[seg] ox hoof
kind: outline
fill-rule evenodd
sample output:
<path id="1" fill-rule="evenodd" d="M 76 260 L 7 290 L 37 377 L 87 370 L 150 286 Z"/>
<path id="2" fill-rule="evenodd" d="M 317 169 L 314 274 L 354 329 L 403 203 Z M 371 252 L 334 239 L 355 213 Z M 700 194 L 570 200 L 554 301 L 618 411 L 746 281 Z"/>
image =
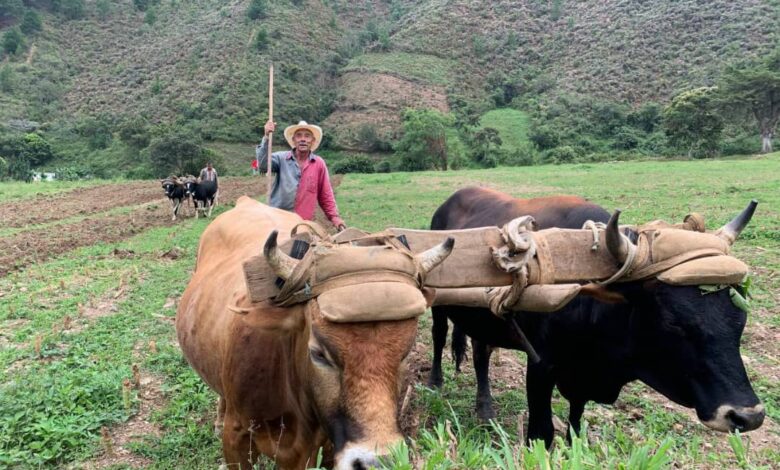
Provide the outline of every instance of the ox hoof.
<path id="1" fill-rule="evenodd" d="M 478 403 L 476 409 L 477 414 L 478 418 L 481 422 L 487 422 L 496 417 L 495 413 L 491 404 L 489 403 Z"/>
<path id="2" fill-rule="evenodd" d="M 443 384 L 443 380 L 442 377 L 435 377 L 432 375 L 428 378 L 427 384 L 428 388 L 440 390 L 441 389 Z"/>

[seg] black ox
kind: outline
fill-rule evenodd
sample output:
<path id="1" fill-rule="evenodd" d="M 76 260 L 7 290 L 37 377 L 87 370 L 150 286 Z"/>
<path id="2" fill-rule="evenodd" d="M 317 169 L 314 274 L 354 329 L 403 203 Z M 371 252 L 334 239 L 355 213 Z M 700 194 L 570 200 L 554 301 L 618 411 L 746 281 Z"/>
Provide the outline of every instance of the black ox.
<path id="1" fill-rule="evenodd" d="M 196 220 L 202 210 L 206 212 L 206 216 L 210 218 L 212 210 L 216 205 L 218 193 L 218 186 L 216 181 L 203 181 L 199 182 L 194 180 L 188 180 L 185 184 L 187 196 L 191 197 L 195 206 Z"/>
<path id="2" fill-rule="evenodd" d="M 186 189 L 184 184 L 178 181 L 178 179 L 167 178 L 161 181 L 164 192 L 171 204 L 173 214 L 171 219 L 175 221 L 182 203 L 186 196 Z"/>
<path id="3" fill-rule="evenodd" d="M 695 286 L 672 286 L 655 280 L 619 283 L 578 296 L 564 308 L 554 313 L 519 312 L 513 317 L 539 356 L 539 362 L 529 361 L 526 379 L 529 418 L 528 439 L 543 439 L 549 447 L 554 435 L 550 400 L 555 386 L 570 403 L 569 424 L 578 433 L 586 401 L 613 404 L 624 385 L 634 380 L 640 380 L 678 404 L 695 409 L 702 424 L 719 431 L 748 431 L 760 427 L 766 414 L 749 381 L 740 354 L 740 338 L 746 322 L 746 314 L 732 303 L 728 289 L 705 295 Z M 500 226 L 521 215 L 533 215 L 541 229 L 554 227 L 579 229 L 588 220 L 606 222 L 611 218 L 603 209 L 580 198 L 568 196 L 521 200 L 487 189 L 467 188 L 454 193 L 434 214 L 430 228 L 437 230 Z M 453 351 L 457 365 L 462 358 L 465 345 L 464 333 L 472 338 L 473 359 L 478 382 L 477 413 L 482 420 L 493 417 L 488 370 L 492 347 L 524 350 L 522 339 L 510 322 L 494 315 L 486 309 L 451 306 L 433 307 L 434 362 L 428 384 L 436 387 L 442 384 L 441 359 L 447 332 L 447 318 L 454 322 Z M 752 216 L 752 209 L 745 211 L 724 228 L 737 236 Z M 619 240 L 616 217 L 610 224 L 614 239 Z M 613 255 L 620 251 L 610 246 Z"/>

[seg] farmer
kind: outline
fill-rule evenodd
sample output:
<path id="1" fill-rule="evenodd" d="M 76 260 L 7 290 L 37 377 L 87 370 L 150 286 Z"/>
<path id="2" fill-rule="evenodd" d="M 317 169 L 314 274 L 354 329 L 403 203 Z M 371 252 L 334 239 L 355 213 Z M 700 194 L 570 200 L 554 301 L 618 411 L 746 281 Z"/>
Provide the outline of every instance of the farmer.
<path id="1" fill-rule="evenodd" d="M 319 126 L 307 124 L 304 120 L 297 124 L 287 127 L 284 131 L 285 138 L 292 150 L 276 152 L 272 153 L 272 171 L 275 175 L 270 201 L 271 206 L 295 212 L 306 220 L 313 220 L 317 202 L 328 218 L 340 231 L 347 227 L 339 215 L 332 187 L 329 179 L 328 170 L 324 160 L 313 153 L 322 141 L 322 130 Z M 264 127 L 264 136 L 261 142 L 256 148 L 256 155 L 259 162 L 261 172 L 267 172 L 268 135 L 275 130 L 275 123 L 269 120 Z"/>
<path id="2" fill-rule="evenodd" d="M 201 170 L 199 178 L 201 182 L 206 181 L 214 181 L 218 185 L 217 176 L 217 171 L 212 167 L 212 162 L 208 161 L 206 167 Z"/>

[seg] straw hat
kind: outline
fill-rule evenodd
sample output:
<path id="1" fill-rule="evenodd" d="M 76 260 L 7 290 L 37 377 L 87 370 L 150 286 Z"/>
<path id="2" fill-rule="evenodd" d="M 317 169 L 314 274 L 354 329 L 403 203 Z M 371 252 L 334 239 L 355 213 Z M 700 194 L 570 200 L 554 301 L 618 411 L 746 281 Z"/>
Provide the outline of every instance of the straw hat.
<path id="1" fill-rule="evenodd" d="M 295 148 L 295 144 L 293 140 L 294 135 L 297 131 L 302 129 L 310 131 L 314 137 L 314 141 L 311 146 L 311 150 L 312 152 L 317 149 L 322 140 L 323 130 L 318 126 L 309 124 L 305 121 L 301 121 L 296 125 L 288 126 L 284 131 L 284 136 L 290 147 Z"/>

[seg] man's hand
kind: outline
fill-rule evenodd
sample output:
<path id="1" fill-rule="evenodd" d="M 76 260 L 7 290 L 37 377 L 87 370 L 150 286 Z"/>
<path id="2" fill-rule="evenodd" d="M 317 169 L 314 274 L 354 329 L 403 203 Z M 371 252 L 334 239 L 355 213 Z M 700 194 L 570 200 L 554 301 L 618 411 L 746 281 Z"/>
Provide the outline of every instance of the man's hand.
<path id="1" fill-rule="evenodd" d="M 338 232 L 342 232 L 343 231 L 347 228 L 345 224 L 340 224 L 337 228 Z"/>
<path id="2" fill-rule="evenodd" d="M 270 120 L 265 123 L 264 128 L 264 135 L 267 136 L 271 133 L 274 132 L 276 123 Z"/>

